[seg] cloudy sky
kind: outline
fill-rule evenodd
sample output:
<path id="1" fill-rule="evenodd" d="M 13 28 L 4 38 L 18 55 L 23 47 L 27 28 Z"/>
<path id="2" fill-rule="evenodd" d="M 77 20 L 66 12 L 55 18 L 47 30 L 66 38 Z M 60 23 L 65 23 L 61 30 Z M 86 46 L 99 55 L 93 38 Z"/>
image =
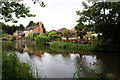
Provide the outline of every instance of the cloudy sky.
<path id="1" fill-rule="evenodd" d="M 76 15 L 76 11 L 78 10 L 82 11 L 83 7 L 82 9 L 82 3 L 80 3 L 84 0 L 43 0 L 46 5 L 46 7 L 44 8 L 42 8 L 38 5 L 40 4 L 33 4 L 32 0 L 25 0 L 23 1 L 27 4 L 25 5 L 30 7 L 30 9 L 31 13 L 36 14 L 36 17 L 28 18 L 22 18 L 19 20 L 18 21 L 17 25 L 18 24 L 23 24 L 25 26 L 30 22 L 28 21 L 32 21 L 36 22 L 41 21 L 44 25 L 47 31 L 54 29 L 57 30 L 64 27 L 70 29 L 71 29 L 77 24 L 76 21 L 77 20 L 79 19 L 79 16 Z"/>

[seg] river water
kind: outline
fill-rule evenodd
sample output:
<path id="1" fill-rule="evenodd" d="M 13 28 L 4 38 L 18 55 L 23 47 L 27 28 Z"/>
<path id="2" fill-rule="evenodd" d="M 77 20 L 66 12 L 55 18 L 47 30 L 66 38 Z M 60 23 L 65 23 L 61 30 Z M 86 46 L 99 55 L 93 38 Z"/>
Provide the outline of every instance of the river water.
<path id="1" fill-rule="evenodd" d="M 119 55 L 115 53 L 104 53 L 87 51 L 77 50 L 71 50 L 63 49 L 51 48 L 46 46 L 42 46 L 34 44 L 30 44 L 30 43 L 25 44 L 18 42 L 2 42 L 2 50 L 6 50 L 11 52 L 15 52 L 18 56 L 21 62 L 29 63 L 33 68 L 33 70 L 37 70 L 38 72 L 38 76 L 41 78 L 73 78 L 73 76 L 76 76 L 76 72 L 79 71 L 80 77 L 86 78 L 90 78 L 91 75 L 95 75 L 93 76 L 100 75 L 104 75 L 104 76 L 108 74 L 109 72 L 115 78 L 120 78 L 120 64 Z"/>

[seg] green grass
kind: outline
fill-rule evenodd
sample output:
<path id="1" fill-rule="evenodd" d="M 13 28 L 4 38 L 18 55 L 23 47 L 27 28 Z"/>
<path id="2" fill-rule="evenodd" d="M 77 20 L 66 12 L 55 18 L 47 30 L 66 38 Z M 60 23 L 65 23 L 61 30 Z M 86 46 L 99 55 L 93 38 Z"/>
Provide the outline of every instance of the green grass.
<path id="1" fill-rule="evenodd" d="M 14 53 L 9 53 L 5 51 L 2 51 L 2 79 L 7 79 L 12 78 L 16 79 L 17 78 L 30 78 L 28 79 L 37 77 L 33 71 L 32 70 L 31 66 L 30 65 L 25 63 L 21 63 L 17 57 L 18 56 Z"/>
<path id="2" fill-rule="evenodd" d="M 95 49 L 95 45 L 93 45 L 81 44 L 77 45 L 73 43 L 67 42 L 57 41 L 52 42 L 50 43 L 50 47 L 60 48 L 64 48 L 65 50 L 65 48 L 70 49 L 74 49 L 87 50 L 94 50 Z"/>

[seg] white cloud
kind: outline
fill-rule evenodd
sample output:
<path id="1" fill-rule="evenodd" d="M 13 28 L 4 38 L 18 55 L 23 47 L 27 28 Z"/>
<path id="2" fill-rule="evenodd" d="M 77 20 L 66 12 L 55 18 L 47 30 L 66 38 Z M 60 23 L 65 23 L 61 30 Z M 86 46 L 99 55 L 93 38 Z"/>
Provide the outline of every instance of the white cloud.
<path id="1" fill-rule="evenodd" d="M 44 1 L 46 5 L 46 7 L 44 8 L 42 8 L 38 5 L 40 4 L 33 4 L 32 0 L 24 0 L 25 3 L 26 1 L 26 6 L 30 6 L 30 9 L 31 13 L 37 14 L 36 15 L 36 17 L 28 18 L 21 18 L 18 23 L 19 25 L 20 23 L 25 25 L 26 26 L 29 22 L 29 21 L 33 20 L 35 22 L 42 21 L 40 22 L 44 23 L 46 30 L 48 31 L 52 29 L 52 26 L 57 30 L 64 27 L 70 29 L 74 27 L 77 24 L 76 21 L 77 20 L 80 18 L 76 15 L 76 11 L 78 10 L 82 10 L 82 6 L 81 2 L 83 1 L 79 0 L 44 0 Z"/>

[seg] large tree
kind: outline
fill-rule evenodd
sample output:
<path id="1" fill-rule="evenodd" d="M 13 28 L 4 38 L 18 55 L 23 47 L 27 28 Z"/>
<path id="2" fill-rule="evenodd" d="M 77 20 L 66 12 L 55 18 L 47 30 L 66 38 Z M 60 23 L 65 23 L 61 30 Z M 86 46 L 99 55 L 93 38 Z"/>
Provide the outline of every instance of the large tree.
<path id="1" fill-rule="evenodd" d="M 0 18 L 1 20 L 5 20 L 6 22 L 11 21 L 16 23 L 17 21 L 14 17 L 13 19 L 13 15 L 14 13 L 15 17 L 19 19 L 21 17 L 25 17 L 23 18 L 27 17 L 31 17 L 36 15 L 30 13 L 29 7 L 26 7 L 25 4 L 19 2 L 23 0 L 13 0 L 15 1 L 11 0 L 9 0 L 3 1 L 5 0 L 0 0 Z M 44 3 L 42 1 L 38 0 L 31 0 L 35 3 L 33 4 L 38 3 L 39 3 L 41 7 L 45 7 Z"/>
<path id="2" fill-rule="evenodd" d="M 87 22 L 88 23 L 87 27 L 89 30 L 93 30 L 98 33 L 102 33 L 102 34 L 101 38 L 100 36 L 98 40 L 100 41 L 99 44 L 100 45 L 102 46 L 99 48 L 103 49 L 110 48 L 108 49 L 113 49 L 117 51 L 118 51 L 120 47 L 119 43 L 120 45 L 120 26 L 119 28 L 120 24 L 120 1 L 118 2 L 98 2 L 99 0 L 95 2 L 94 2 L 91 0 L 89 1 L 92 1 L 92 5 L 88 6 L 85 2 L 83 3 L 84 9 L 82 12 L 78 11 L 77 12 L 77 13 L 80 17 L 79 21 L 80 19 L 82 22 L 83 23 Z"/>

